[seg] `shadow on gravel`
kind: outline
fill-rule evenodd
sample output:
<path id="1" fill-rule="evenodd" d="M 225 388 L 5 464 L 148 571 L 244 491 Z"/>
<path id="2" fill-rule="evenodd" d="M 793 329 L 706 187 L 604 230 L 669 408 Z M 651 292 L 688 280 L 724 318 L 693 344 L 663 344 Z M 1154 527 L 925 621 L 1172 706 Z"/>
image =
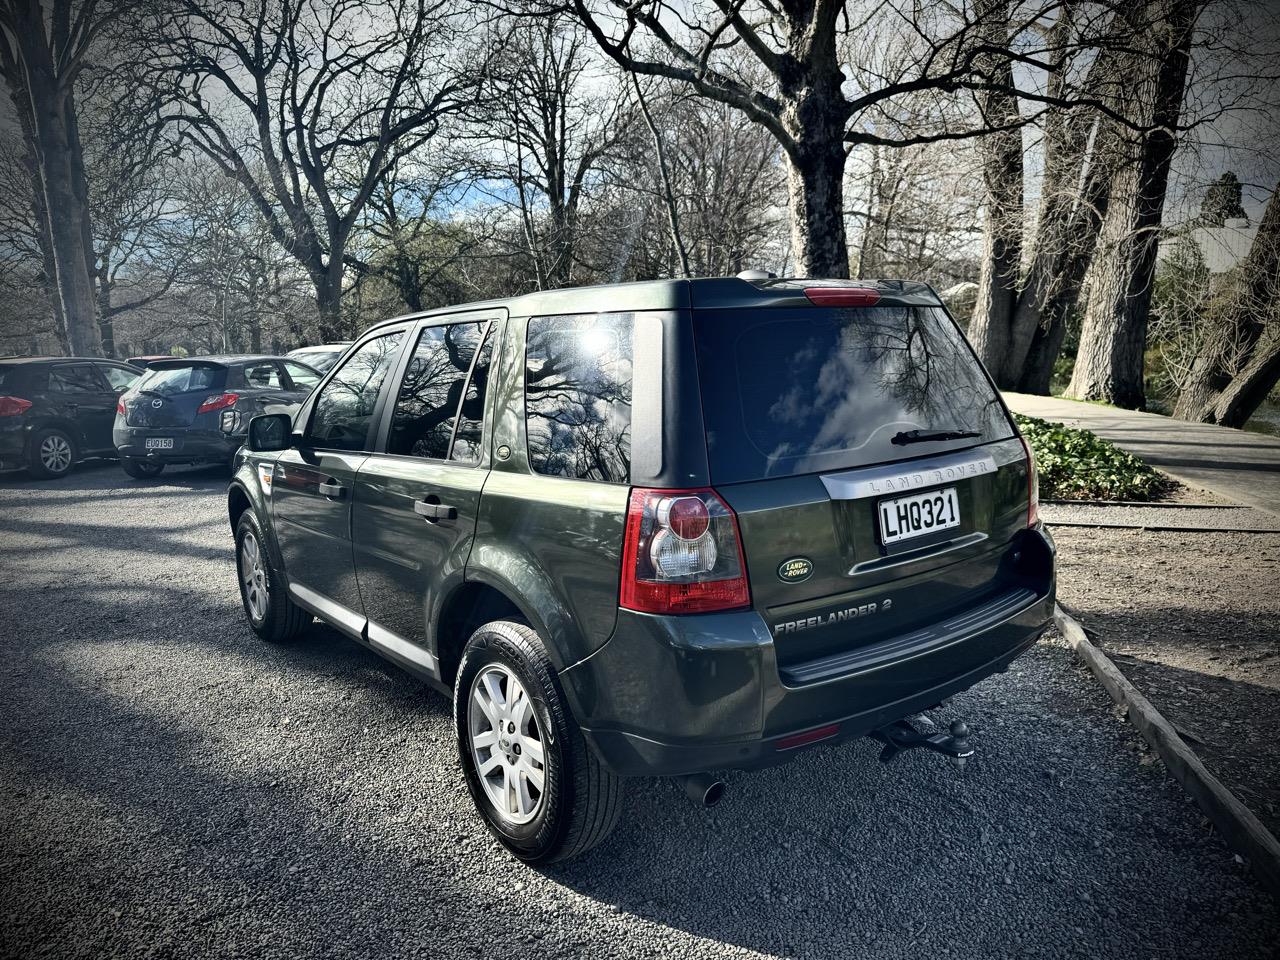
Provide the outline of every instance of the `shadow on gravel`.
<path id="1" fill-rule="evenodd" d="M 180 561 L 185 558 L 226 560 L 231 558 L 230 534 L 227 535 L 227 546 L 201 547 L 182 539 L 181 534 L 196 534 L 202 531 L 224 528 L 225 523 L 217 519 L 163 526 L 124 526 L 117 524 L 98 524 L 72 519 L 64 521 L 34 521 L 11 515 L 6 521 L 6 532 L 50 539 L 61 548 L 71 544 L 89 548 L 134 552 L 152 557 L 167 557 Z M 53 547 L 53 543 L 41 543 L 26 547 L 6 543 L 4 552 L 11 557 L 44 554 Z"/>
<path id="2" fill-rule="evenodd" d="M 226 467 L 218 465 L 200 466 L 169 466 L 157 478 L 138 480 L 128 477 L 116 460 L 90 460 L 79 464 L 64 478 L 52 480 L 36 480 L 29 477 L 24 470 L 0 473 L 0 490 L 28 490 L 58 494 L 69 491 L 87 491 L 126 487 L 144 493 L 165 493 L 159 488 L 176 487 L 198 490 L 224 489 L 230 478 L 230 472 Z"/>

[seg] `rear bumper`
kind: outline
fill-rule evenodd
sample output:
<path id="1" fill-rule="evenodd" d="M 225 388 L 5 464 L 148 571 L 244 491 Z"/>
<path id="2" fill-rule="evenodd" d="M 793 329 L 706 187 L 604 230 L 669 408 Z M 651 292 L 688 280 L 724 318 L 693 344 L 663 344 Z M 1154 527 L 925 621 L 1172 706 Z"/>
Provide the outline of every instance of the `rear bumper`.
<path id="1" fill-rule="evenodd" d="M 142 428 L 117 425 L 113 432 L 113 441 L 119 456 L 172 464 L 229 463 L 233 454 L 243 444 L 243 437 L 226 434 L 217 430 L 201 430 L 184 427 L 158 427 Z M 172 449 L 147 449 L 146 441 L 152 438 L 167 438 L 173 441 Z"/>
<path id="2" fill-rule="evenodd" d="M 822 744 L 862 737 L 872 730 L 925 709 L 1000 671 L 1035 642 L 1051 621 L 1055 590 L 1052 568 L 1052 542 L 1044 532 L 1028 531 L 1028 544 L 1047 560 L 1037 573 L 945 622 L 809 664 L 780 671 L 766 624 L 756 611 L 677 617 L 652 616 L 621 610 L 613 637 L 598 652 L 560 674 L 575 703 L 587 741 L 608 768 L 621 775 L 673 775 L 728 768 L 749 769 L 788 761 L 799 751 L 778 742 L 823 727 Z"/>

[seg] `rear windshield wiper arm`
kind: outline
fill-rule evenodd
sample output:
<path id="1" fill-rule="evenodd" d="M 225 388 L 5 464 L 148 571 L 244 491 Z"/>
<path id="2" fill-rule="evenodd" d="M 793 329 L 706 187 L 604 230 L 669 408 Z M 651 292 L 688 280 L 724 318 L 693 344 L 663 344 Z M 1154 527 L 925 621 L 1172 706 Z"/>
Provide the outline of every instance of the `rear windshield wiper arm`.
<path id="1" fill-rule="evenodd" d="M 918 430 L 897 433 L 890 441 L 896 445 L 905 445 L 913 443 L 956 440 L 981 437 L 981 433 L 973 431 L 955 431 L 923 432 Z"/>

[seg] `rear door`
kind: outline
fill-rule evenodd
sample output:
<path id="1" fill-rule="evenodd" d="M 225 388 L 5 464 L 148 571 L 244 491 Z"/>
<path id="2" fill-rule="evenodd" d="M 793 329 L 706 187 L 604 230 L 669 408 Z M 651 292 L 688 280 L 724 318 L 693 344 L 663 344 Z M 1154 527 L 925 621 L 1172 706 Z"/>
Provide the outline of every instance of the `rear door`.
<path id="1" fill-rule="evenodd" d="M 99 452 L 113 448 L 112 434 L 117 398 L 107 381 L 91 363 L 55 364 L 50 370 L 49 383 L 50 393 L 69 419 L 76 423 L 81 436 L 82 453 Z"/>
<path id="2" fill-rule="evenodd" d="M 271 495 L 275 532 L 291 591 L 304 605 L 352 633 L 361 634 L 364 622 L 351 548 L 351 510 L 356 473 L 370 450 L 387 385 L 405 339 L 405 327 L 381 331 L 366 341 L 339 366 L 321 387 L 308 412 L 300 446 L 283 452 L 276 462 Z"/>
<path id="3" fill-rule="evenodd" d="M 480 496 L 488 470 L 489 381 L 493 355 L 501 335 L 505 311 L 427 319 L 415 331 L 391 402 L 385 409 L 378 447 L 358 470 L 353 500 L 353 542 L 357 577 L 368 626 L 368 639 L 400 660 L 438 674 L 428 629 L 443 598 L 462 578 L 475 529 Z"/>
<path id="4" fill-rule="evenodd" d="M 814 307 L 700 312 L 694 327 L 712 483 L 738 514 L 754 603 L 771 625 L 782 667 L 900 634 L 983 603 L 1002 592 L 1017 533 L 1026 527 L 1027 475 L 1023 450 L 998 395 L 957 328 L 940 307 L 879 306 L 848 309 Z"/>

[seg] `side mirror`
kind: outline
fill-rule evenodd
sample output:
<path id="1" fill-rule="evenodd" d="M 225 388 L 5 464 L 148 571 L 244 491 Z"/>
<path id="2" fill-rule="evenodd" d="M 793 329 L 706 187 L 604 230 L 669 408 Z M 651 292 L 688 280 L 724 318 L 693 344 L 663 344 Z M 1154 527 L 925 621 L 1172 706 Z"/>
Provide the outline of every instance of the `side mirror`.
<path id="1" fill-rule="evenodd" d="M 271 452 L 285 450 L 293 446 L 292 429 L 292 416 L 288 414 L 267 414 L 254 417 L 250 420 L 246 445 L 251 452 Z"/>

